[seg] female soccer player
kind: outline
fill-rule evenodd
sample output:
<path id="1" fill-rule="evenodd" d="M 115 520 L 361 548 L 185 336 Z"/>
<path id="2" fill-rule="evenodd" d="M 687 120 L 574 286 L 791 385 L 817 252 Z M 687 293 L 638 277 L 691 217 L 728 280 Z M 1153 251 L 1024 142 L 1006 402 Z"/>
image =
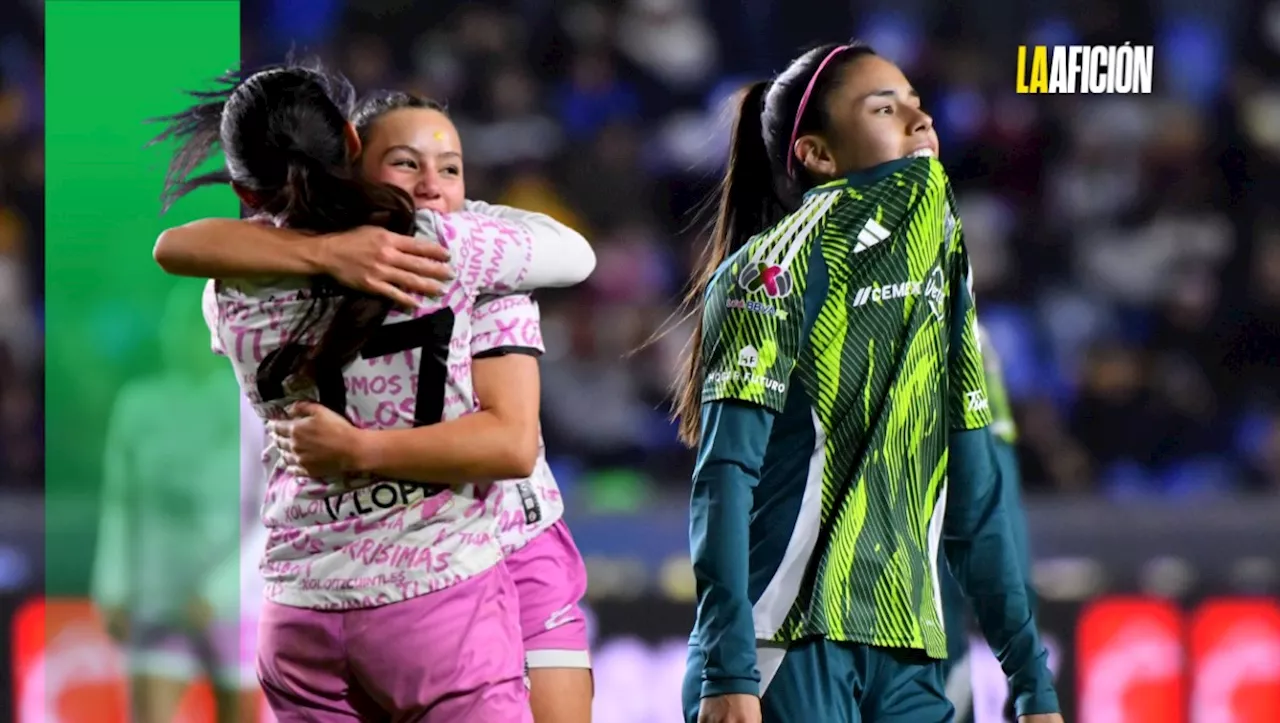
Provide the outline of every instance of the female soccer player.
<path id="1" fill-rule="evenodd" d="M 236 472 L 236 417 L 230 400 L 236 384 L 208 353 L 208 336 L 193 324 L 198 305 L 190 284 L 180 283 L 170 292 L 161 318 L 161 371 L 123 385 L 112 409 L 105 448 L 103 503 L 93 581 L 93 595 L 110 633 L 124 645 L 129 672 L 132 719 L 141 723 L 169 723 L 194 680 L 205 676 L 213 685 L 218 721 L 236 721 L 256 704 L 256 677 L 241 665 L 236 611 L 225 604 L 225 591 L 237 588 L 219 583 L 217 571 L 228 552 L 241 547 L 234 516 L 228 516 L 226 482 Z"/>
<path id="2" fill-rule="evenodd" d="M 351 167 L 361 142 L 347 119 L 353 94 L 344 80 L 313 69 L 289 65 L 257 73 L 172 119 L 168 133 L 184 141 L 171 167 L 169 199 L 211 182 L 229 181 L 248 206 L 283 227 L 330 234 L 374 222 L 403 235 L 421 229 L 446 245 L 459 272 L 436 300 L 423 299 L 411 313 L 392 312 L 389 302 L 318 279 L 291 277 L 218 281 L 216 318 L 209 320 L 260 417 L 279 420 L 299 402 L 313 401 L 351 416 L 363 427 L 401 428 L 454 420 L 452 426 L 479 431 L 500 423 L 503 413 L 474 407 L 470 371 L 470 312 L 478 294 L 577 283 L 555 262 L 591 254 L 586 245 L 533 243 L 527 231 L 478 214 L 414 214 L 412 199 L 400 190 L 358 178 Z M 266 595 L 258 660 L 262 684 L 281 723 L 306 720 L 348 721 L 391 717 L 427 721 L 530 721 L 519 661 L 520 637 L 514 594 L 495 535 L 497 507 L 469 481 L 527 474 L 533 464 L 500 452 L 467 479 L 441 479 L 455 488 L 406 482 L 392 456 L 378 458 L 360 475 L 319 479 L 300 476 L 283 462 L 281 448 L 268 447 L 271 472 L 263 515 L 271 531 L 265 555 Z M 228 171 L 187 179 L 220 139 Z M 536 447 L 536 425 L 521 439 L 507 439 L 509 448 Z"/>
<path id="3" fill-rule="evenodd" d="M 541 444 L 532 476 L 502 483 L 502 517 L 499 537 L 518 593 L 526 659 L 531 688 L 531 703 L 536 723 L 586 723 L 590 720 L 592 689 L 585 617 L 579 605 L 586 589 L 585 566 L 562 517 L 564 507 Z M 384 91 L 363 102 L 353 117 L 363 143 L 362 170 L 366 177 L 397 186 L 411 195 L 419 209 L 451 212 L 466 208 L 528 227 L 535 238 L 579 235 L 544 215 L 466 200 L 461 146 L 456 129 L 440 105 L 403 93 Z M 499 357 L 543 353 L 537 307 L 526 295 L 509 295 L 478 304 L 472 316 L 472 351 L 476 389 L 531 397 L 530 405 L 536 410 L 538 387 L 501 387 L 511 364 L 522 365 L 528 361 Z M 233 248 L 222 244 L 211 259 L 216 238 L 206 225 L 171 232 L 157 247 L 157 257 L 180 259 L 185 273 L 214 275 L 231 263 L 241 273 L 279 273 L 303 262 L 304 244 L 263 234 L 260 242 Z M 366 448 L 409 439 L 374 431 L 361 436 L 348 421 L 316 404 L 297 408 L 303 419 L 279 427 L 302 470 L 313 472 L 357 472 Z M 416 461 L 397 468 L 404 479 L 427 481 L 468 474 L 475 458 L 466 451 L 478 441 L 474 438 L 459 440 L 456 454 L 429 457 L 416 446 L 405 451 Z M 255 237 L 253 228 L 232 235 L 240 243 Z M 432 431 L 447 433 L 447 424 Z"/>
<path id="4" fill-rule="evenodd" d="M 943 537 L 947 556 L 1012 684 L 1023 721 L 1061 721 L 1018 566 L 992 458 L 988 411 L 963 237 L 929 117 L 901 71 L 863 45 L 826 45 L 803 54 L 775 79 L 752 85 L 741 100 L 709 258 L 689 297 L 702 308 L 677 408 L 684 440 L 699 447 L 691 506 L 691 550 L 699 594 L 684 699 L 688 721 L 734 723 L 833 720 L 875 723 L 935 723 L 952 720 L 954 710 L 944 694 L 941 663 L 947 652 L 935 570 Z"/>

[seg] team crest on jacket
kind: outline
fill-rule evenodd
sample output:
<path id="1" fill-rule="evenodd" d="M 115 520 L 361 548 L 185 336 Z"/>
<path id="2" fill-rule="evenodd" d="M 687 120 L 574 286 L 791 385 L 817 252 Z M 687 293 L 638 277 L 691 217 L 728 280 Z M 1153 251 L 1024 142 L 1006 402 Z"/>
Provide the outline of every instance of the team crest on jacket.
<path id="1" fill-rule="evenodd" d="M 771 299 L 780 299 L 789 295 L 794 287 L 794 282 L 789 272 L 784 267 L 763 262 L 749 263 L 739 275 L 738 280 L 739 286 L 751 293 L 762 291 Z"/>

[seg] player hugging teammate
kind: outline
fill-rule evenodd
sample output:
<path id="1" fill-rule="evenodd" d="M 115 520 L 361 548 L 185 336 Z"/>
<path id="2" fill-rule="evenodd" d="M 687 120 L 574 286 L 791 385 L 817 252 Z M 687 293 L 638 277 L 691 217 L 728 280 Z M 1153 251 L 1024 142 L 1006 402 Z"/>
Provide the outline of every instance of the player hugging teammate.
<path id="1" fill-rule="evenodd" d="M 929 119 L 900 70 L 860 45 L 816 48 L 743 96 L 708 265 L 690 297 L 703 310 L 679 404 L 682 437 L 698 447 L 690 529 L 699 604 L 684 694 L 685 717 L 707 723 L 810 721 L 945 722 L 955 716 L 942 682 L 948 635 L 941 606 L 939 556 L 943 553 L 1006 670 L 1023 723 L 1060 722 L 1043 646 L 1038 639 L 996 456 L 963 233 Z M 536 367 L 518 347 L 540 352 L 540 339 L 505 345 L 507 322 L 482 332 L 485 314 L 497 318 L 522 305 L 480 298 L 581 281 L 591 266 L 571 263 L 586 242 L 555 230 L 538 237 L 538 220 L 464 213 L 459 150 L 449 151 L 449 132 L 391 112 L 439 108 L 385 103 L 369 115 L 386 123 L 383 137 L 357 126 L 346 84 L 314 69 L 286 65 L 232 83 L 225 94 L 174 118 L 174 133 L 187 142 L 174 163 L 175 196 L 206 182 L 227 181 L 269 224 L 230 221 L 186 229 L 217 283 L 209 321 L 258 418 L 273 420 L 266 448 L 267 593 L 258 671 L 280 721 L 380 719 L 390 714 L 425 720 L 501 723 L 530 719 L 518 659 L 533 630 L 566 620 L 560 609 L 527 617 L 504 558 L 526 551 L 533 581 L 566 571 L 568 532 L 541 519 L 537 493 L 510 483 L 495 495 L 472 482 L 538 475 Z M 442 255 L 403 238 L 414 233 L 443 242 L 458 273 L 441 287 L 422 284 Z M 185 181 L 219 139 L 228 157 L 228 173 Z M 455 157 L 458 184 L 450 192 L 415 174 Z M 520 539 L 495 537 L 502 505 L 528 513 Z M 549 668 L 578 666 L 576 642 L 543 648 Z M 383 482 L 418 492 L 387 508 L 372 497 Z M 413 385 L 367 384 L 381 364 Z M 391 560 L 432 560 L 405 570 L 360 550 L 392 550 Z M 489 360 L 510 363 L 503 375 L 482 373 Z M 335 500 L 363 500 L 335 520 Z"/>
<path id="2" fill-rule="evenodd" d="M 496 207 L 462 212 L 461 153 L 451 125 L 436 106 L 378 102 L 367 107 L 365 133 L 354 124 L 354 95 L 345 80 L 316 67 L 289 64 L 228 82 L 223 93 L 202 94 L 203 103 L 170 119 L 170 133 L 184 142 L 171 167 L 170 198 L 209 183 L 229 182 L 259 221 L 201 221 L 163 237 L 155 253 L 167 269 L 215 276 L 206 315 L 218 349 L 229 357 L 245 395 L 260 420 L 271 420 L 263 458 L 269 472 L 262 517 L 269 531 L 262 566 L 267 582 L 258 653 L 259 677 L 280 722 L 401 719 L 503 723 L 532 720 L 522 663 L 529 638 L 525 613 L 554 605 L 537 620 L 537 642 L 557 653 L 544 668 L 583 673 L 586 700 L 571 700 L 577 710 L 590 704 L 584 629 L 574 614 L 582 585 L 581 560 L 559 518 L 558 495 L 526 505 L 528 483 L 476 484 L 537 474 L 542 458 L 538 427 L 536 304 L 481 301 L 482 297 L 577 283 L 595 264 L 584 238 L 544 217 Z M 500 536 L 497 521 L 513 487 L 527 524 Z M 219 142 L 227 158 L 227 172 L 187 178 Z M 544 578 L 556 572 L 565 584 L 517 594 L 516 575 Z M 392 505 L 376 497 L 388 489 L 401 495 Z M 523 326 L 525 333 L 512 344 L 505 330 Z M 447 274 L 429 262 L 448 256 Z M 401 384 L 370 382 L 391 373 Z M 521 574 L 509 562 L 522 558 Z"/>
<path id="3" fill-rule="evenodd" d="M 996 464 L 967 252 L 949 181 L 939 163 L 932 122 L 902 72 L 863 45 L 822 46 L 802 55 L 774 80 L 754 84 L 742 98 L 708 259 L 688 299 L 701 313 L 677 409 L 684 439 L 698 448 L 691 506 L 691 541 L 699 604 L 683 697 L 689 723 L 809 722 L 943 723 L 955 717 L 944 690 L 943 667 L 950 631 L 944 627 L 938 565 L 947 563 L 974 607 L 978 622 L 1008 675 L 1022 722 L 1060 722 L 1045 650 L 1038 637 Z"/>

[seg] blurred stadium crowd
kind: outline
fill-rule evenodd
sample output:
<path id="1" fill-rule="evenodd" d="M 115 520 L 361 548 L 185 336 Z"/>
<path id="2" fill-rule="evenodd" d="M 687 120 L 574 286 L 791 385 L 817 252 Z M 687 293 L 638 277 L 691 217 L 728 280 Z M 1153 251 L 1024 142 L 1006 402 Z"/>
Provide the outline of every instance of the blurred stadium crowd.
<path id="1" fill-rule="evenodd" d="M 701 243 L 694 213 L 714 184 L 726 150 L 725 102 L 745 80 L 771 72 L 807 43 L 859 36 L 902 64 L 936 118 L 945 160 L 959 189 L 983 318 L 1002 357 L 1021 426 L 1025 477 L 1032 490 L 1134 495 L 1197 495 L 1280 490 L 1280 140 L 1280 2 L 1074 2 L 878 0 L 858 4 L 800 0 L 663 0 L 463 2 L 459 0 L 247 0 L 243 2 L 244 56 L 253 64 L 278 60 L 291 50 L 320 53 L 364 88 L 406 87 L 447 101 L 463 135 L 470 196 L 547 212 L 589 234 L 599 253 L 599 270 L 585 287 L 542 298 L 549 353 L 544 361 L 544 424 L 548 447 L 570 496 L 594 508 L 635 508 L 664 490 L 682 495 L 690 461 L 666 419 L 666 390 L 685 336 L 681 327 L 634 354 L 667 321 Z M 30 45 L 25 6 L 12 2 L 0 14 L 0 423 L 5 463 L 34 474 L 39 388 L 38 298 L 41 286 L 40 49 Z M 1129 42 L 1156 46 L 1156 96 L 1015 96 L 1015 45 Z"/>
<path id="2" fill-rule="evenodd" d="M 29 3 L 14 2 L 0 6 L 0 483 L 7 488 L 38 490 L 43 484 L 42 434 L 43 345 L 41 340 L 43 283 L 43 85 L 42 8 Z"/>
<path id="3" fill-rule="evenodd" d="M 471 195 L 548 212 L 586 231 L 599 249 L 599 269 L 587 287 L 543 300 L 549 351 L 544 367 L 546 440 L 568 480 L 589 481 L 580 497 L 605 505 L 635 503 L 647 485 L 682 484 L 689 465 L 664 417 L 665 392 L 684 336 L 679 330 L 639 354 L 629 354 L 666 321 L 700 243 L 692 212 L 713 183 L 726 148 L 725 99 L 747 79 L 777 69 L 805 43 L 858 35 L 903 64 L 936 117 L 946 161 L 957 184 L 976 271 L 980 311 L 1003 358 L 1021 424 L 1026 480 L 1037 489 L 1128 495 L 1199 495 L 1280 487 L 1280 221 L 1274 208 L 1280 147 L 1279 4 L 1159 2 L 1042 4 L 1000 0 L 839 3 L 813 1 L 621 0 L 614 2 L 403 2 L 376 0 L 307 2 L 307 14 L 287 0 L 269 0 L 245 20 L 247 56 L 266 61 L 293 49 L 322 52 L 362 88 L 405 86 L 447 101 L 463 134 Z M 1124 43 L 1155 44 L 1157 96 L 1015 96 L 1016 44 Z"/>

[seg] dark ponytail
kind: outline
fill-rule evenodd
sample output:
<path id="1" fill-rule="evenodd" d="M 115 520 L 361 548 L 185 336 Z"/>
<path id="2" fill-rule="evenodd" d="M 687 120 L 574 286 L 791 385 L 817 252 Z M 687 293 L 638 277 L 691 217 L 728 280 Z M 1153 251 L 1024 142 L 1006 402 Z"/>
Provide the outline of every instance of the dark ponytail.
<path id="1" fill-rule="evenodd" d="M 762 119 L 765 95 L 770 85 L 770 81 L 760 81 L 748 86 L 742 94 L 732 132 L 730 151 L 724 178 L 720 186 L 718 209 L 710 241 L 703 253 L 698 269 L 681 304 L 695 316 L 695 327 L 686 352 L 684 366 L 677 382 L 673 417 L 679 421 L 679 438 L 689 446 L 696 446 L 700 433 L 700 414 L 703 367 L 702 357 L 703 327 L 701 314 L 696 313 L 717 270 L 731 254 L 741 247 L 754 235 L 774 224 L 785 215 L 786 209 L 775 188 L 773 166 L 766 144 Z"/>
<path id="2" fill-rule="evenodd" d="M 241 81 L 240 71 L 231 69 L 214 81 L 216 91 L 187 91 L 187 95 L 197 100 L 196 104 L 179 113 L 149 120 L 150 122 L 167 124 L 164 130 L 148 143 L 148 147 L 175 139 L 179 144 L 169 163 L 161 195 L 162 212 L 167 212 L 178 199 L 203 186 L 231 183 L 231 174 L 225 167 L 194 177 L 190 176 L 218 150 L 224 111 L 228 99 Z"/>
<path id="3" fill-rule="evenodd" d="M 412 236 L 417 228 L 412 200 L 400 189 L 384 184 L 365 181 L 354 175 L 339 175 L 305 157 L 290 163 L 282 191 L 273 204 L 263 204 L 261 211 L 283 219 L 289 227 L 319 233 L 336 233 L 364 225 L 377 225 L 403 235 Z M 331 309 L 331 314 L 323 332 L 307 354 L 297 357 L 278 356 L 260 368 L 259 375 L 271 379 L 286 379 L 295 374 L 312 381 L 322 378 L 326 372 L 339 371 L 353 361 L 369 338 L 382 324 L 394 304 L 388 299 L 343 287 L 329 276 L 313 279 L 314 299 L 291 333 L 291 339 L 301 342 Z"/>
<path id="4" fill-rule="evenodd" d="M 842 67 L 875 52 L 864 44 L 855 42 L 844 45 L 828 44 L 811 48 L 789 64 L 775 79 L 751 84 L 742 97 L 734 127 L 728 163 L 719 195 L 719 209 L 711 239 L 681 307 L 686 316 L 696 316 L 696 325 L 687 350 L 685 366 L 676 383 L 673 417 L 678 420 L 680 440 L 693 447 L 699 442 L 701 394 L 704 373 L 702 355 L 703 331 L 700 313 L 706 290 L 719 267 L 753 236 L 773 226 L 798 206 L 803 195 L 815 182 L 808 172 L 788 162 L 794 154 L 794 139 L 802 134 L 827 132 L 829 126 L 828 95 L 838 86 Z"/>
<path id="5" fill-rule="evenodd" d="M 355 92 L 344 77 L 326 72 L 318 63 L 291 63 L 242 77 L 230 72 L 218 80 L 219 90 L 190 93 L 200 102 L 183 112 L 158 120 L 169 124 L 154 142 L 175 139 L 181 143 L 169 167 L 163 197 L 165 209 L 180 197 L 201 186 L 230 182 L 242 189 L 256 211 L 273 217 L 289 228 L 319 233 L 336 233 L 371 223 L 405 235 L 413 235 L 416 225 L 413 200 L 398 188 L 361 179 L 357 174 L 347 146 L 347 120 L 354 108 Z M 328 316 L 328 322 L 319 339 L 303 353 L 276 355 L 259 369 L 259 377 L 282 381 L 294 375 L 311 382 L 350 363 L 391 309 L 391 301 L 342 287 L 329 277 L 313 280 L 314 298 L 291 332 L 293 343 L 303 343 L 317 323 Z M 221 146 L 227 168 L 192 178 L 191 174 Z"/>

